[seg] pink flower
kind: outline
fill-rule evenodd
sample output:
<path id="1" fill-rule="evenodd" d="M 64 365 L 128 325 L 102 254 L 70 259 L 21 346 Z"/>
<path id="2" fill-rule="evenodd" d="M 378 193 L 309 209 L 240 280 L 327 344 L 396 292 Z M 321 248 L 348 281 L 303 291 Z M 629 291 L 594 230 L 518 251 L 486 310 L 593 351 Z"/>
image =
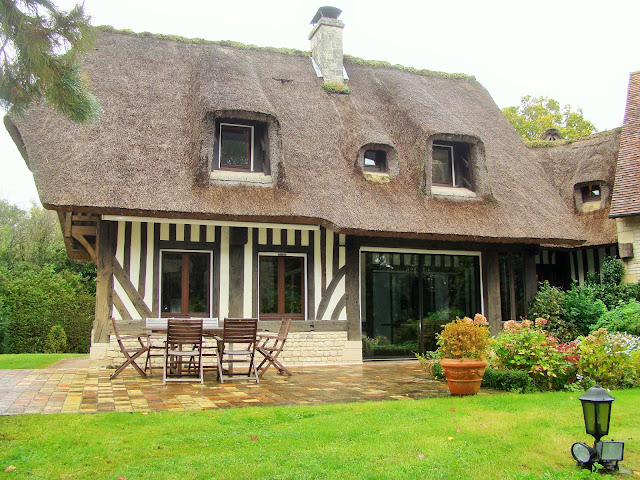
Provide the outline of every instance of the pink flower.
<path id="1" fill-rule="evenodd" d="M 476 315 L 474 317 L 474 324 L 476 325 L 480 325 L 487 326 L 490 324 L 489 323 L 486 318 L 482 314 L 476 313 Z"/>
<path id="2" fill-rule="evenodd" d="M 520 327 L 518 323 L 514 320 L 510 320 L 504 323 L 504 330 L 508 332 L 512 332 L 518 330 Z"/>
<path id="3" fill-rule="evenodd" d="M 535 325 L 538 326 L 543 326 L 548 324 L 548 320 L 544 318 L 540 318 L 540 317 L 535 319 Z"/>
<path id="4" fill-rule="evenodd" d="M 522 327 L 528 328 L 529 327 L 533 326 L 533 322 L 529 320 L 523 320 L 521 323 Z"/>
<path id="5" fill-rule="evenodd" d="M 462 320 L 465 322 L 463 323 L 469 324 L 473 324 L 473 320 L 470 318 L 465 316 Z"/>

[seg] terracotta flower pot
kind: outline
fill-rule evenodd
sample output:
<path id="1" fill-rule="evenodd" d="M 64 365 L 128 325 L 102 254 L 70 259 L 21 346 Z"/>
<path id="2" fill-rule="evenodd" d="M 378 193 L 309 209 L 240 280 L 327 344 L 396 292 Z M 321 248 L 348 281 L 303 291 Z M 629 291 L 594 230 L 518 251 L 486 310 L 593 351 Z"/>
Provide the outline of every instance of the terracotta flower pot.
<path id="1" fill-rule="evenodd" d="M 447 381 L 451 395 L 473 395 L 478 393 L 480 388 L 485 369 L 488 363 L 486 360 L 471 359 L 467 358 L 459 359 L 450 359 L 444 358 L 439 361 Z"/>

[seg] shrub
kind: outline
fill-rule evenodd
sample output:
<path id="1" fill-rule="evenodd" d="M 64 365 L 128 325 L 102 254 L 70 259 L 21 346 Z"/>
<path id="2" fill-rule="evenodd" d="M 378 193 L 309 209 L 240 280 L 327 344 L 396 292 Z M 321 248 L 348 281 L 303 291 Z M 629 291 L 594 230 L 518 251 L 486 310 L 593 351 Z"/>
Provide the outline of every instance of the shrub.
<path id="1" fill-rule="evenodd" d="M 52 326 L 57 324 L 62 326 L 67 336 L 67 352 L 84 353 L 89 352 L 90 335 L 95 304 L 95 296 L 87 291 L 86 284 L 79 273 L 73 273 L 67 270 L 56 272 L 52 266 L 42 268 L 26 268 L 17 275 L 0 275 L 0 297 L 3 298 L 5 318 L 7 322 L 4 344 L 5 353 L 38 353 L 43 351 L 45 341 Z"/>
<path id="2" fill-rule="evenodd" d="M 339 82 L 324 82 L 322 85 L 323 89 L 330 93 L 347 94 L 351 93 L 347 85 L 343 83 Z"/>
<path id="3" fill-rule="evenodd" d="M 482 359 L 486 357 L 489 352 L 492 342 L 488 328 L 488 323 L 485 317 L 477 313 L 473 320 L 467 317 L 461 319 L 458 317 L 455 321 L 447 323 L 444 327 L 441 333 L 437 335 L 438 341 L 437 340 L 439 354 L 443 358 L 465 358 Z"/>
<path id="4" fill-rule="evenodd" d="M 565 342 L 573 340 L 581 335 L 586 335 L 591 332 L 593 327 L 607 310 L 606 306 L 601 300 L 596 298 L 592 289 L 588 287 L 581 287 L 575 282 L 569 291 L 565 295 L 563 305 L 564 314 L 563 318 L 566 330 L 558 333 L 558 339 Z"/>
<path id="5" fill-rule="evenodd" d="M 604 258 L 601 270 L 603 281 L 603 283 L 608 284 L 620 285 L 623 276 L 625 273 L 625 267 L 623 263 L 618 259 L 614 257 L 608 256 Z"/>
<path id="6" fill-rule="evenodd" d="M 64 329 L 59 325 L 53 325 L 50 330 L 45 341 L 43 349 L 44 353 L 62 353 L 66 350 L 67 338 Z"/>
<path id="7" fill-rule="evenodd" d="M 518 323 L 514 321 L 505 322 L 504 330 L 496 337 L 494 352 L 495 352 L 494 363 L 497 368 L 503 370 L 517 370 L 524 371 L 530 378 L 533 385 L 540 390 L 561 390 L 574 378 L 575 366 L 570 360 L 573 352 L 570 346 L 559 343 L 557 339 L 541 328 L 547 323 L 546 319 L 537 318 L 535 324 L 528 320 Z"/>
<path id="8" fill-rule="evenodd" d="M 564 308 L 563 306 L 566 294 L 560 288 L 551 286 L 547 280 L 538 284 L 538 290 L 535 296 L 531 300 L 528 314 L 530 318 L 544 318 L 548 320 L 547 330 L 563 341 L 568 341 L 574 339 L 572 327 L 566 324 L 564 317 Z"/>
<path id="9" fill-rule="evenodd" d="M 441 366 L 439 362 L 439 355 L 437 351 L 435 352 L 425 352 L 424 356 L 423 354 L 414 353 L 421 367 L 426 373 L 428 378 L 436 380 L 444 379 L 444 375 Z"/>
<path id="10" fill-rule="evenodd" d="M 482 383 L 482 387 L 512 392 L 523 393 L 533 390 L 532 382 L 527 372 L 520 370 L 497 370 L 490 368 L 486 368 Z"/>
<path id="11" fill-rule="evenodd" d="M 631 302 L 604 313 L 596 324 L 594 330 L 605 328 L 609 332 L 626 332 L 632 335 L 640 336 L 640 303 L 632 300 Z"/>
<path id="12" fill-rule="evenodd" d="M 588 386 L 597 378 L 600 385 L 606 388 L 627 388 L 633 386 L 637 380 L 638 372 L 634 368 L 634 363 L 637 353 L 640 348 L 640 338 L 622 333 L 615 333 L 609 334 L 606 329 L 602 328 L 589 335 L 578 339 L 578 350 L 579 354 L 578 367 L 578 378 L 584 386 Z"/>

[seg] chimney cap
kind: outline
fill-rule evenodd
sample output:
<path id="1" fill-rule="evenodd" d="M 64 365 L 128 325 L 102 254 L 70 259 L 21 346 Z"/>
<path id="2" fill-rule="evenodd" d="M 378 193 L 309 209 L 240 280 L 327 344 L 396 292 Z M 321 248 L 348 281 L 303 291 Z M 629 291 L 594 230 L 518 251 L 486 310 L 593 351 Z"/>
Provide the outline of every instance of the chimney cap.
<path id="1" fill-rule="evenodd" d="M 315 15 L 310 23 L 314 26 L 322 17 L 327 18 L 337 19 L 343 11 L 335 7 L 328 6 L 324 6 L 319 8 Z"/>

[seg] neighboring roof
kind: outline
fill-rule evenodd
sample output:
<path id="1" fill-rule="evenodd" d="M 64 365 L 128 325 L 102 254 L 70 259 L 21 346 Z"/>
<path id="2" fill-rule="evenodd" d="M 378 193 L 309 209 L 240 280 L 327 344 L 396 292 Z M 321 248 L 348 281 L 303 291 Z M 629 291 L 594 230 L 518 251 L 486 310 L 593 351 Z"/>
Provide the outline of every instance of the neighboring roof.
<path id="1" fill-rule="evenodd" d="M 611 217 L 618 217 L 640 215 L 640 71 L 631 73 L 630 77 L 625 117 L 620 144 L 620 153 L 618 159 L 611 211 Z"/>
<path id="2" fill-rule="evenodd" d="M 394 67 L 372 66 L 366 62 L 346 63 L 351 95 L 334 95 L 323 90 L 308 57 L 282 54 L 267 50 L 232 48 L 211 43 L 177 41 L 125 33 L 100 31 L 96 45 L 83 64 L 104 110 L 97 124 L 88 128 L 69 123 L 45 107 L 32 108 L 23 118 L 14 118 L 23 140 L 42 203 L 51 209 L 79 209 L 90 212 L 234 220 L 321 223 L 343 233 L 414 236 L 423 238 L 512 242 L 577 244 L 584 239 L 561 197 L 485 89 L 472 78 L 449 78 L 445 75 L 413 73 Z M 204 114 L 221 110 L 237 110 L 266 113 L 278 119 L 283 155 L 278 184 L 272 188 L 210 185 L 199 180 L 208 176 L 207 166 L 199 158 Z M 438 132 L 475 136 L 483 141 L 491 195 L 480 201 L 456 201 L 426 197 L 420 193 L 427 139 Z M 367 182 L 356 165 L 360 146 L 389 138 L 396 148 L 400 171 L 391 183 L 383 185 Z"/>
<path id="3" fill-rule="evenodd" d="M 584 245 L 601 245 L 617 243 L 617 233 L 615 220 L 609 218 L 609 203 L 605 209 L 584 213 L 577 211 L 574 198 L 574 185 L 602 181 L 606 182 L 610 191 L 613 187 L 616 164 L 620 141 L 620 128 L 571 140 L 559 140 L 542 144 L 532 149 L 541 162 L 550 179 L 558 189 L 569 210 L 580 224 L 582 232 L 587 241 Z"/>

